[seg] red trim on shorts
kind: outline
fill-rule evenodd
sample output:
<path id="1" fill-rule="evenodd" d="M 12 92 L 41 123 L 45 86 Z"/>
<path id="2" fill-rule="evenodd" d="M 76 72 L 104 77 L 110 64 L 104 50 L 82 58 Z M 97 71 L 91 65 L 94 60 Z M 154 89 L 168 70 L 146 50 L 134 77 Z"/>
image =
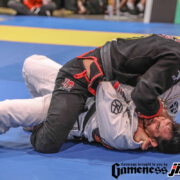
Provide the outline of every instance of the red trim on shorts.
<path id="1" fill-rule="evenodd" d="M 84 71 L 78 74 L 75 74 L 74 77 L 75 79 L 79 79 L 83 77 L 84 77 L 84 75 L 87 71 L 88 70 L 84 70 Z"/>
<path id="2" fill-rule="evenodd" d="M 150 116 L 146 116 L 142 114 L 138 114 L 138 117 L 143 118 L 150 119 L 155 117 L 159 115 L 162 109 L 162 105 L 160 101 L 159 100 L 160 106 L 159 111 L 154 115 Z"/>
<path id="3" fill-rule="evenodd" d="M 96 92 L 93 88 L 89 87 L 88 90 L 89 92 L 95 96 L 96 96 Z"/>
<path id="4" fill-rule="evenodd" d="M 93 77 L 92 77 L 91 81 L 87 82 L 89 83 L 88 88 L 89 92 L 91 92 L 95 97 L 96 91 L 92 88 L 90 87 L 95 79 L 99 77 L 99 76 L 103 76 L 103 73 L 100 66 L 97 61 L 97 58 L 93 56 L 86 56 L 85 58 L 85 55 L 89 53 L 95 51 L 93 50 L 90 51 L 85 53 L 81 55 L 76 57 L 76 58 L 81 59 L 92 59 L 96 65 L 98 69 L 100 72 L 101 73 L 97 74 Z M 75 76 L 74 74 L 74 78 L 77 78 Z M 87 78 L 86 76 L 85 78 Z"/>
<path id="5" fill-rule="evenodd" d="M 85 76 L 84 76 L 87 82 L 89 83 L 90 82 L 88 77 L 86 73 Z"/>
<path id="6" fill-rule="evenodd" d="M 82 73 L 76 74 L 73 76 L 75 79 L 79 79 L 83 77 L 85 77 L 86 81 L 89 83 L 90 82 L 88 78 L 86 72 L 87 74 L 87 70 L 84 70 Z"/>

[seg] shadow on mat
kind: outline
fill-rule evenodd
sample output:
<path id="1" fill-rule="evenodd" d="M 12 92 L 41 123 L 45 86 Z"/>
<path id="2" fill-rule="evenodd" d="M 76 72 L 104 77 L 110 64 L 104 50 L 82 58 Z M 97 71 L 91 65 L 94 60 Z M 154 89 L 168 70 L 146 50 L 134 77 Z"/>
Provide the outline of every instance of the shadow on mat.
<path id="1" fill-rule="evenodd" d="M 124 150 L 126 151 L 111 150 L 107 149 L 100 145 L 96 143 L 80 142 L 68 141 L 63 144 L 63 145 L 61 149 L 58 153 L 50 154 L 44 154 L 33 151 L 28 152 L 28 154 L 31 154 L 39 156 L 48 157 L 53 157 L 66 159 L 87 161 L 91 160 L 106 162 L 111 162 L 109 163 L 120 161 L 126 161 L 128 160 L 135 161 L 141 157 L 154 158 L 156 158 L 161 159 L 174 157 L 174 155 L 164 154 L 160 153 L 153 149 L 152 149 L 148 151 L 141 151 L 140 149 L 134 150 Z"/>

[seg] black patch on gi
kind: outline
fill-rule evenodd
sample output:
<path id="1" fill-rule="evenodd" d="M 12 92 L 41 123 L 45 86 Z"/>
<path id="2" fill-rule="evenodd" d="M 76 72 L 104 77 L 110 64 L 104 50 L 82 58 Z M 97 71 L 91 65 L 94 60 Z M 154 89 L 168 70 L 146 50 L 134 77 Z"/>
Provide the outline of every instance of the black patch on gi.
<path id="1" fill-rule="evenodd" d="M 178 106 L 179 106 L 177 101 L 174 102 L 174 103 L 169 106 L 169 109 L 171 113 L 176 114 L 178 111 Z"/>
<path id="2" fill-rule="evenodd" d="M 111 107 L 111 112 L 115 114 L 117 114 L 121 113 L 121 112 L 123 108 L 122 103 L 117 99 L 116 99 L 112 102 Z"/>

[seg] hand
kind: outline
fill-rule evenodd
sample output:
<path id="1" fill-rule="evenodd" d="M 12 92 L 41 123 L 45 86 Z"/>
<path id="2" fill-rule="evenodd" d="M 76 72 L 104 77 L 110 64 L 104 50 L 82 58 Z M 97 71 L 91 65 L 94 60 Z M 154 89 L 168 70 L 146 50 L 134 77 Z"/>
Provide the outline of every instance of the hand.
<path id="1" fill-rule="evenodd" d="M 146 138 L 148 139 L 144 140 L 142 145 L 141 146 L 142 151 L 143 150 L 147 150 L 148 148 L 152 147 L 152 140 L 150 138 Z"/>
<path id="2" fill-rule="evenodd" d="M 141 146 L 142 151 L 143 150 L 146 150 L 151 147 L 156 147 L 157 145 L 157 143 L 149 137 L 148 136 L 144 130 L 143 125 L 143 120 L 139 119 L 138 127 L 137 130 L 134 135 L 134 140 L 137 142 L 143 141 L 143 142 Z"/>

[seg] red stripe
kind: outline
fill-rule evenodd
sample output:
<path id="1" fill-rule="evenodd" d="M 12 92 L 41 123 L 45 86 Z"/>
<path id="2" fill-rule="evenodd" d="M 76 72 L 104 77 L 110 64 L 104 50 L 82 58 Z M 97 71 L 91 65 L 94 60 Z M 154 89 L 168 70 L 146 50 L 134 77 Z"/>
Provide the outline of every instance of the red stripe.
<path id="1" fill-rule="evenodd" d="M 154 115 L 150 116 L 146 116 L 142 114 L 140 114 L 140 118 L 142 116 L 144 118 L 149 119 L 155 117 L 159 115 L 162 109 L 162 104 L 160 102 L 160 108 L 158 112 Z"/>
<path id="2" fill-rule="evenodd" d="M 95 97 L 96 95 L 96 91 L 92 88 L 91 87 L 88 89 L 90 93 L 92 93 Z"/>
<path id="3" fill-rule="evenodd" d="M 90 51 L 85 53 L 75 58 L 82 59 L 90 59 L 94 60 L 94 64 L 95 63 L 97 67 L 100 72 L 100 73 L 96 75 L 93 77 L 92 78 L 90 82 L 87 83 L 89 83 L 88 88 L 89 92 L 91 92 L 95 97 L 96 91 L 90 87 L 95 79 L 100 76 L 103 76 L 103 73 L 100 67 L 100 66 L 97 61 L 97 58 L 93 56 L 89 56 L 85 57 L 84 56 L 89 53 L 95 51 L 93 50 Z"/>
<path id="4" fill-rule="evenodd" d="M 173 166 L 172 169 L 176 169 L 177 166 Z"/>
<path id="5" fill-rule="evenodd" d="M 100 72 L 100 73 L 94 76 L 91 80 L 89 85 L 87 86 L 90 87 L 91 86 L 94 80 L 95 79 L 100 76 L 103 76 L 103 73 L 97 61 L 97 58 L 95 57 L 93 57 L 94 61 Z"/>
<path id="6" fill-rule="evenodd" d="M 78 74 L 75 74 L 74 77 L 75 79 L 79 79 L 83 77 L 84 77 L 87 71 L 88 70 L 84 70 L 84 71 Z"/>
<path id="7" fill-rule="evenodd" d="M 87 82 L 89 83 L 90 82 L 87 76 L 87 74 L 84 75 L 86 76 L 84 76 Z"/>
<path id="8" fill-rule="evenodd" d="M 112 86 L 116 89 L 117 91 L 117 89 L 120 84 L 118 81 Z"/>

